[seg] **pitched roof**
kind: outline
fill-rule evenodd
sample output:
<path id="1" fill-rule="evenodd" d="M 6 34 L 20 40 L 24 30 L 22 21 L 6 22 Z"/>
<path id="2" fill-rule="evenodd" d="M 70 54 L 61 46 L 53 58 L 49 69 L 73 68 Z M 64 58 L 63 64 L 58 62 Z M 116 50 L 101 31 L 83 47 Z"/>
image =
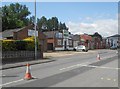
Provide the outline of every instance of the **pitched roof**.
<path id="1" fill-rule="evenodd" d="M 92 40 L 92 37 L 88 35 L 84 34 L 79 36 L 82 37 L 80 38 L 86 40 L 84 41 L 88 40 Z"/>
<path id="2" fill-rule="evenodd" d="M 16 29 L 12 29 L 3 31 L 2 34 L 3 39 L 4 38 L 8 37 L 12 37 L 13 36 L 13 32 L 17 32 L 21 30 L 23 28 L 18 28 Z"/>
<path id="3" fill-rule="evenodd" d="M 106 38 L 115 37 L 120 37 L 120 35 L 119 34 L 115 34 L 117 35 L 113 35 Z"/>
<path id="4" fill-rule="evenodd" d="M 78 41 L 80 40 L 80 35 L 74 35 L 73 38 L 73 40 Z"/>

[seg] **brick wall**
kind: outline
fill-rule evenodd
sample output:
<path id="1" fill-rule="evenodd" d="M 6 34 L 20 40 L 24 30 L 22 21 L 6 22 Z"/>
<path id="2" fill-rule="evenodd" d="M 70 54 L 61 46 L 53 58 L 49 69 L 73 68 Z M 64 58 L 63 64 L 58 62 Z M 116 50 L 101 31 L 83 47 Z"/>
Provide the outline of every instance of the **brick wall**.
<path id="1" fill-rule="evenodd" d="M 32 28 L 32 26 L 27 26 L 29 27 L 26 27 L 17 32 L 13 32 L 13 39 L 16 40 L 20 40 L 24 39 L 28 37 L 28 30 Z M 47 39 L 45 35 L 43 33 L 39 32 L 38 31 L 38 36 L 40 43 L 39 45 L 43 46 L 41 48 L 43 49 L 40 51 L 47 51 Z"/>
<path id="2" fill-rule="evenodd" d="M 13 32 L 13 39 L 16 40 L 20 40 L 24 39 L 28 37 L 28 29 L 34 28 L 33 27 L 33 25 L 32 25 L 25 27 L 20 30 L 21 31 Z"/>

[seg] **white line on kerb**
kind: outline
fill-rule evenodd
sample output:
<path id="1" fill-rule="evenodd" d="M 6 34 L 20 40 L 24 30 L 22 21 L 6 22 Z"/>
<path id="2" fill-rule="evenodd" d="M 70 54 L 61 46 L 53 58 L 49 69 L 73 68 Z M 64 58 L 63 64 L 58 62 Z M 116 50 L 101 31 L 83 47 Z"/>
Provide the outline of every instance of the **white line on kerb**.
<path id="1" fill-rule="evenodd" d="M 0 85 L 0 88 L 2 86 L 9 85 L 10 84 L 19 82 L 24 80 L 25 79 L 21 79 L 19 80 L 18 80 L 10 82 Z"/>

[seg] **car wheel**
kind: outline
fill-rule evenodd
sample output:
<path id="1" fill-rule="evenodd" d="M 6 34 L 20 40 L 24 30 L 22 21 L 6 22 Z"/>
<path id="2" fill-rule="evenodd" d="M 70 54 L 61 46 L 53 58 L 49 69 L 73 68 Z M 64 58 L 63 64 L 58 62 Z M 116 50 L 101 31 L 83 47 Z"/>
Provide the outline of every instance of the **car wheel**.
<path id="1" fill-rule="evenodd" d="M 82 51 L 85 52 L 84 48 Z"/>
<path id="2" fill-rule="evenodd" d="M 76 49 L 73 49 L 73 51 L 76 51 Z"/>

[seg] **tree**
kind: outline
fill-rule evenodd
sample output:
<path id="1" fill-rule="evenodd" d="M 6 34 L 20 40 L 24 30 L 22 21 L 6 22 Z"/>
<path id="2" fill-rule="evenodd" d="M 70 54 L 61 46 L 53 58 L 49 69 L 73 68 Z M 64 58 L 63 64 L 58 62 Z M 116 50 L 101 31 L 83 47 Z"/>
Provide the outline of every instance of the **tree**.
<path id="1" fill-rule="evenodd" d="M 51 19 L 48 19 L 47 24 L 49 32 L 50 30 L 51 32 L 53 28 L 53 24 Z"/>
<path id="2" fill-rule="evenodd" d="M 37 19 L 37 25 L 39 30 L 43 31 L 47 30 L 48 25 L 47 27 L 47 21 L 46 17 L 42 16 L 41 19 Z"/>
<path id="3" fill-rule="evenodd" d="M 27 17 L 30 13 L 30 12 L 26 6 L 25 5 L 21 5 L 18 3 L 14 4 L 10 4 L 9 6 L 6 6 L 6 5 L 2 7 L 2 25 L 3 31 L 7 29 L 13 29 L 22 27 L 28 25 L 29 21 Z"/>
<path id="4" fill-rule="evenodd" d="M 67 28 L 65 23 L 62 24 L 62 29 L 68 30 L 68 28 Z"/>
<path id="5" fill-rule="evenodd" d="M 58 19 L 57 17 L 53 17 L 51 18 L 52 26 L 53 30 L 58 30 L 58 22 L 59 24 Z"/>
<path id="6" fill-rule="evenodd" d="M 64 30 L 68 30 L 68 28 L 67 28 L 65 23 L 61 23 L 60 21 L 60 24 L 57 17 L 53 17 L 47 20 L 48 19 L 44 16 L 43 16 L 39 19 L 37 19 L 37 23 L 39 30 L 44 31 L 42 32 L 47 31 L 62 31 L 64 28 Z"/>
<path id="7" fill-rule="evenodd" d="M 28 20 L 29 25 L 30 24 L 34 24 L 35 22 L 35 16 L 31 16 Z"/>
<path id="8" fill-rule="evenodd" d="M 60 21 L 59 25 L 59 29 L 62 30 L 68 30 L 68 29 L 65 23 L 61 23 Z"/>

